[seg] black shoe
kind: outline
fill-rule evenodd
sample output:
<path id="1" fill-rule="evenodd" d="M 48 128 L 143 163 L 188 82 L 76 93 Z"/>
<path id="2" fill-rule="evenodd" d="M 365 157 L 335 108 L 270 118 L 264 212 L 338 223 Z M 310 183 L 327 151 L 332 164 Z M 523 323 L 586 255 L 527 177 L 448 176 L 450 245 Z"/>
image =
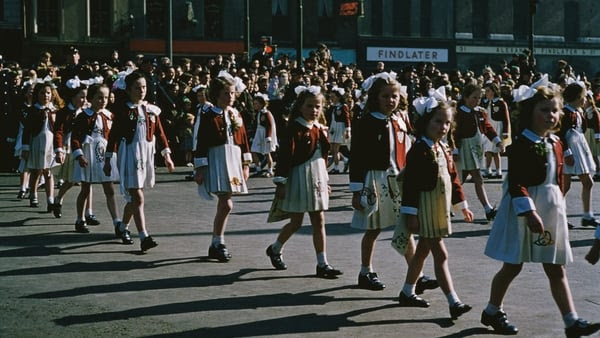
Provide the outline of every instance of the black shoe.
<path id="1" fill-rule="evenodd" d="M 430 306 L 430 304 L 425 300 L 417 295 L 407 296 L 401 291 L 399 294 L 399 305 L 403 307 L 417 307 L 426 308 Z"/>
<path id="2" fill-rule="evenodd" d="M 39 207 L 39 202 L 37 198 L 31 198 L 30 201 L 30 207 L 37 208 Z"/>
<path id="3" fill-rule="evenodd" d="M 143 252 L 148 251 L 148 250 L 157 246 L 158 246 L 158 243 L 154 241 L 152 237 L 150 236 L 148 236 L 142 241 L 140 245 L 142 253 Z"/>
<path id="4" fill-rule="evenodd" d="M 599 223 L 595 218 L 589 219 L 582 218 L 581 223 L 581 225 L 585 227 L 587 226 L 596 227 L 599 225 L 600 225 L 600 221 Z"/>
<path id="5" fill-rule="evenodd" d="M 421 276 L 417 281 L 415 291 L 416 295 L 423 294 L 424 290 L 428 290 L 435 289 L 439 287 L 438 281 L 427 276 Z"/>
<path id="6" fill-rule="evenodd" d="M 24 199 L 25 195 L 26 192 L 21 190 L 21 192 L 20 190 L 17 196 L 17 199 Z"/>
<path id="7" fill-rule="evenodd" d="M 316 268 L 316 276 L 320 278 L 329 279 L 334 279 L 338 276 L 343 274 L 343 272 L 332 267 L 332 266 L 328 264 L 324 266 L 321 266 L 317 265 Z"/>
<path id="8" fill-rule="evenodd" d="M 120 238 L 121 238 L 123 244 L 129 245 L 134 243 L 130 235 L 130 231 L 126 229 L 123 231 L 118 230 L 121 234 Z M 157 245 L 154 245 L 154 246 L 158 245 L 155 243 L 157 242 L 153 242 Z M 145 251 L 144 249 L 143 251 Z"/>
<path id="9" fill-rule="evenodd" d="M 494 207 L 488 212 L 486 212 L 486 219 L 489 221 L 493 220 L 495 218 L 497 211 L 498 210 Z"/>
<path id="10" fill-rule="evenodd" d="M 277 270 L 285 270 L 287 269 L 287 265 L 283 262 L 281 253 L 277 254 L 274 253 L 271 245 L 266 249 L 266 253 L 268 257 L 269 256 L 272 266 Z"/>
<path id="11" fill-rule="evenodd" d="M 587 336 L 593 334 L 599 330 L 600 330 L 600 323 L 595 323 L 591 324 L 586 321 L 582 319 L 578 319 L 573 325 L 565 329 L 566 336 L 570 338 L 573 337 Z"/>
<path id="12" fill-rule="evenodd" d="M 502 310 L 499 310 L 496 314 L 490 315 L 484 311 L 482 312 L 481 319 L 481 324 L 492 327 L 496 333 L 504 335 L 516 335 L 518 332 L 518 328 L 513 325 L 508 321 L 506 313 Z"/>
<path id="13" fill-rule="evenodd" d="M 366 274 L 359 274 L 358 279 L 358 287 L 364 289 L 373 290 L 375 291 L 382 290 L 386 287 L 384 283 L 379 280 L 377 275 L 374 271 Z"/>
<path id="14" fill-rule="evenodd" d="M 209 248 L 208 253 L 208 257 L 210 258 L 219 260 L 221 262 L 228 262 L 232 257 L 228 250 L 224 244 L 220 244 L 217 246 L 211 245 Z"/>
<path id="15" fill-rule="evenodd" d="M 48 203 L 47 206 L 47 213 L 52 213 L 54 209 L 54 204 L 52 203 Z"/>
<path id="16" fill-rule="evenodd" d="M 493 176 L 495 177 L 493 178 L 498 179 L 503 179 L 503 175 L 501 174 L 497 174 Z"/>
<path id="17" fill-rule="evenodd" d="M 454 320 L 461 316 L 463 314 L 468 312 L 473 308 L 469 305 L 465 304 L 461 302 L 459 302 L 449 307 L 450 314 L 452 319 Z"/>
<path id="18" fill-rule="evenodd" d="M 569 222 L 568 223 L 568 229 L 574 229 L 575 227 L 575 225 Z"/>
<path id="19" fill-rule="evenodd" d="M 85 217 L 86 223 L 89 225 L 99 225 L 100 223 L 100 222 L 95 215 L 91 214 L 91 215 Z"/>
<path id="20" fill-rule="evenodd" d="M 77 221 L 75 224 L 75 231 L 79 233 L 89 233 L 90 231 L 88 227 L 87 226 L 85 221 Z"/>
<path id="21" fill-rule="evenodd" d="M 53 213 L 56 219 L 57 218 L 61 218 L 62 216 L 62 204 L 58 203 L 55 203 L 53 206 Z"/>

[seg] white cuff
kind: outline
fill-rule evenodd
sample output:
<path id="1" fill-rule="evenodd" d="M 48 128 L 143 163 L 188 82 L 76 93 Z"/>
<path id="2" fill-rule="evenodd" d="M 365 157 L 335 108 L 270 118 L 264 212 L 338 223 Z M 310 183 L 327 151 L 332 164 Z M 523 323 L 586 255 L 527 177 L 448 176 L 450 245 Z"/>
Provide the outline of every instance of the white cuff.
<path id="1" fill-rule="evenodd" d="M 161 152 L 161 154 L 164 158 L 166 155 L 166 154 L 170 154 L 172 153 L 170 149 L 171 148 L 166 147 L 168 148 L 164 148 Z"/>
<path id="2" fill-rule="evenodd" d="M 600 139 L 600 133 L 596 133 L 595 132 L 594 137 L 596 140 Z"/>
<path id="3" fill-rule="evenodd" d="M 401 206 L 400 211 L 402 212 L 400 213 L 411 215 L 417 215 L 418 213 L 418 208 L 411 207 L 405 206 Z"/>
<path id="4" fill-rule="evenodd" d="M 65 150 L 61 147 L 57 148 L 56 148 L 54 152 L 57 153 L 65 153 Z"/>
<path id="5" fill-rule="evenodd" d="M 275 176 L 273 179 L 273 183 L 278 184 L 286 184 L 287 182 L 287 178 L 285 177 L 279 176 Z"/>
<path id="6" fill-rule="evenodd" d="M 452 152 L 452 155 L 459 155 L 459 150 L 458 148 L 454 148 Z"/>
<path id="7" fill-rule="evenodd" d="M 76 150 L 75 150 L 72 155 L 74 156 L 71 158 L 77 159 L 78 157 L 83 155 L 83 152 L 81 148 L 80 148 Z"/>
<path id="8" fill-rule="evenodd" d="M 508 137 L 509 135 L 509 133 L 502 133 L 503 138 L 504 137 Z"/>
<path id="9" fill-rule="evenodd" d="M 21 148 L 21 151 L 30 151 L 30 146 L 27 144 L 23 144 Z"/>
<path id="10" fill-rule="evenodd" d="M 267 137 L 266 140 L 266 142 L 272 142 L 272 138 L 271 137 Z"/>
<path id="11" fill-rule="evenodd" d="M 114 154 L 113 152 L 105 152 L 105 156 L 103 157 L 107 158 L 111 158 L 115 155 Z"/>
<path id="12" fill-rule="evenodd" d="M 515 209 L 515 214 L 520 215 L 528 211 L 537 210 L 533 201 L 530 197 L 517 197 L 512 199 L 513 208 Z"/>
<path id="13" fill-rule="evenodd" d="M 355 192 L 361 191 L 362 190 L 364 185 L 363 183 L 355 182 L 351 182 L 350 181 L 349 186 L 350 191 Z"/>
<path id="14" fill-rule="evenodd" d="M 8 143 L 14 143 L 16 142 L 16 138 L 7 137 L 6 140 Z"/>
<path id="15" fill-rule="evenodd" d="M 243 162 L 247 163 L 251 163 L 252 161 L 252 154 L 250 153 L 243 153 L 242 157 L 243 161 Z"/>
<path id="16" fill-rule="evenodd" d="M 351 132 L 351 127 L 348 127 L 344 130 L 347 132 Z"/>
<path id="17" fill-rule="evenodd" d="M 494 144 L 502 143 L 502 139 L 501 141 L 500 137 L 496 136 L 492 141 L 493 145 Z"/>
<path id="18" fill-rule="evenodd" d="M 207 157 L 204 157 L 200 158 L 194 158 L 194 167 L 197 168 L 201 167 L 208 166 L 208 161 Z"/>
<path id="19" fill-rule="evenodd" d="M 573 154 L 571 149 L 570 148 L 568 149 L 563 152 L 563 156 L 565 157 L 572 156 Z"/>
<path id="20" fill-rule="evenodd" d="M 465 200 L 463 201 L 458 203 L 454 205 L 454 209 L 455 208 L 459 210 L 463 210 L 468 208 L 469 206 L 467 201 Z"/>

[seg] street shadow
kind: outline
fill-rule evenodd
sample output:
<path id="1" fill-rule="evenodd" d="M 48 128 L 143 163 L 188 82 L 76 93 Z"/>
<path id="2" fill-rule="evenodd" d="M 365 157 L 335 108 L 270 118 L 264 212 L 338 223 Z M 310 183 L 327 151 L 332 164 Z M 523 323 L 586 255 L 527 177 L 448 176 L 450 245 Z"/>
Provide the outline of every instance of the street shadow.
<path id="1" fill-rule="evenodd" d="M 594 240 L 595 239 L 592 238 L 588 239 L 574 240 L 570 241 L 570 244 L 572 248 L 581 247 L 591 247 L 593 244 Z"/>

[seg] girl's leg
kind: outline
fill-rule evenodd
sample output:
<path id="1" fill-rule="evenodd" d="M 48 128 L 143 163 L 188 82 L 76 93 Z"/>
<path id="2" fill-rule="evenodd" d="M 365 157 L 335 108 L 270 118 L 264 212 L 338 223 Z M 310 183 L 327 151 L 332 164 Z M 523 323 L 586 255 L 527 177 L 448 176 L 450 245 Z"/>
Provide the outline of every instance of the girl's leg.
<path id="1" fill-rule="evenodd" d="M 62 205 L 63 200 L 66 193 L 74 184 L 71 182 L 67 181 L 63 183 L 59 189 L 59 191 L 55 199 L 56 204 L 61 205 Z"/>
<path id="2" fill-rule="evenodd" d="M 90 192 L 90 190 L 91 184 L 87 182 L 81 182 L 81 189 L 76 201 L 76 205 L 77 211 L 76 209 L 77 218 L 76 222 L 78 222 L 78 223 L 83 221 L 83 217 L 85 210 L 85 202 Z"/>
<path id="3" fill-rule="evenodd" d="M 331 146 L 332 160 L 333 158 L 334 167 L 331 172 L 333 173 L 337 173 L 340 171 L 338 170 L 339 164 L 339 156 L 338 152 L 339 150 L 340 144 L 336 143 L 332 143 Z"/>
<path id="4" fill-rule="evenodd" d="M 86 201 L 86 206 L 85 213 L 86 221 L 88 224 L 95 225 L 99 225 L 100 223 L 97 219 L 93 212 L 93 206 L 92 208 L 93 202 L 93 189 L 94 188 L 90 187 L 90 192 Z"/>
<path id="5" fill-rule="evenodd" d="M 309 215 L 313 231 L 313 243 L 317 258 L 317 264 L 316 273 L 317 277 L 329 279 L 337 278 L 337 276 L 343 273 L 339 270 L 335 269 L 328 263 L 326 253 L 326 233 L 324 219 L 324 211 L 317 211 L 315 212 L 309 212 Z"/>
<path id="6" fill-rule="evenodd" d="M 115 226 L 117 225 L 116 223 L 120 222 L 119 215 L 116 205 L 116 200 L 115 200 L 113 183 L 111 182 L 103 182 L 102 185 L 106 199 L 107 207 L 112 218 Z"/>
<path id="7" fill-rule="evenodd" d="M 50 170 L 51 169 L 44 169 L 42 172 L 43 175 L 45 180 L 45 191 L 48 203 L 48 212 L 52 211 L 54 200 L 54 183 L 53 176 Z"/>
<path id="8" fill-rule="evenodd" d="M 270 176 L 268 177 L 272 177 L 273 175 L 273 162 L 272 157 L 270 153 L 268 153 L 265 155 L 267 162 L 267 172 Z"/>
<path id="9" fill-rule="evenodd" d="M 579 177 L 582 183 L 582 191 L 581 195 L 583 207 L 583 211 L 582 226 L 596 226 L 600 225 L 600 222 L 596 221 L 593 211 L 591 207 L 592 192 L 593 184 L 594 186 L 593 180 L 590 174 L 579 175 Z"/>
<path id="10" fill-rule="evenodd" d="M 213 234 L 211 246 L 209 248 L 209 258 L 217 259 L 222 262 L 226 262 L 231 259 L 231 255 L 227 249 L 224 242 L 224 235 L 228 218 L 229 215 L 233 207 L 233 203 L 231 199 L 231 192 L 226 194 L 223 194 L 218 197 L 217 209 L 213 224 Z"/>
<path id="11" fill-rule="evenodd" d="M 485 152 L 485 164 L 486 174 L 487 176 L 491 176 L 492 174 L 491 166 L 492 154 L 491 152 Z"/>
<path id="12" fill-rule="evenodd" d="M 488 303 L 482 314 L 481 321 L 483 325 L 491 326 L 497 333 L 504 334 L 516 334 L 519 330 L 508 321 L 506 313 L 502 309 L 503 300 L 511 283 L 520 272 L 522 268 L 523 264 L 514 264 L 504 263 L 501 269 L 497 272 L 492 281 L 491 285 L 489 302 Z"/>
<path id="13" fill-rule="evenodd" d="M 494 162 L 496 170 L 496 177 L 502 178 L 502 167 L 500 159 L 500 153 L 493 153 L 492 155 Z"/>
<path id="14" fill-rule="evenodd" d="M 141 240 L 144 240 L 148 235 L 145 222 L 144 203 L 144 194 L 142 188 L 133 188 L 128 190 L 131 197 L 130 207 L 133 218 L 138 232 Z"/>
<path id="15" fill-rule="evenodd" d="M 563 317 L 569 313 L 575 313 L 575 308 L 572 297 L 565 269 L 563 265 L 553 264 L 543 264 L 544 270 L 548 278 L 552 295 Z"/>
<path id="16" fill-rule="evenodd" d="M 570 189 L 571 183 L 571 175 L 565 174 L 564 177 L 564 194 L 566 198 L 566 195 Z"/>
<path id="17" fill-rule="evenodd" d="M 376 240 L 382 229 L 369 229 L 371 230 L 366 230 L 361 242 L 361 267 L 358 279 L 358 287 L 361 288 L 371 290 L 382 290 L 385 288 L 385 284 L 379 280 L 378 276 L 373 270 L 372 263 L 372 259 Z"/>
<path id="18" fill-rule="evenodd" d="M 416 285 L 421 274 L 426 257 L 429 255 L 430 249 L 430 243 L 424 238 L 420 238 L 416 246 L 412 259 L 410 260 L 406 275 L 405 282 L 403 287 L 399 294 L 399 302 L 400 306 L 413 307 L 429 307 L 429 303 L 416 294 Z"/>
<path id="19" fill-rule="evenodd" d="M 302 224 L 304 213 L 290 213 L 290 222 L 283 226 L 277 237 L 276 241 L 269 246 L 266 250 L 267 257 L 269 256 L 271 263 L 275 269 L 279 270 L 283 270 L 287 269 L 287 265 L 283 262 L 282 257 L 282 250 L 284 245 L 295 232 L 299 230 Z"/>
<path id="20" fill-rule="evenodd" d="M 30 172 L 30 181 L 29 185 L 30 189 L 30 206 L 33 207 L 38 207 L 38 193 L 37 195 L 38 185 L 39 179 L 41 174 L 41 170 L 37 169 L 31 169 Z"/>
<path id="21" fill-rule="evenodd" d="M 480 202 L 484 208 L 486 213 L 486 219 L 491 220 L 495 217 L 496 209 L 492 207 L 488 200 L 486 192 L 484 187 L 483 180 L 481 174 L 479 170 L 472 170 L 468 172 L 470 173 L 475 186 L 476 194 Z"/>

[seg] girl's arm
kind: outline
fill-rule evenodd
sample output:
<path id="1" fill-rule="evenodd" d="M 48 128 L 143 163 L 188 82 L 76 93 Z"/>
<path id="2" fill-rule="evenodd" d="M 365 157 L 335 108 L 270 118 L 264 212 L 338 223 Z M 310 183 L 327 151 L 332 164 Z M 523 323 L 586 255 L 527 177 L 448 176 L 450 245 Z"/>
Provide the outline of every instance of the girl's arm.
<path id="1" fill-rule="evenodd" d="M 85 113 L 83 113 L 78 115 L 75 119 L 71 136 L 71 142 L 72 154 L 73 158 L 77 159 L 81 167 L 87 167 L 87 160 L 84 155 L 82 149 L 82 143 L 87 134 L 87 130 L 89 130 L 89 121 Z"/>

